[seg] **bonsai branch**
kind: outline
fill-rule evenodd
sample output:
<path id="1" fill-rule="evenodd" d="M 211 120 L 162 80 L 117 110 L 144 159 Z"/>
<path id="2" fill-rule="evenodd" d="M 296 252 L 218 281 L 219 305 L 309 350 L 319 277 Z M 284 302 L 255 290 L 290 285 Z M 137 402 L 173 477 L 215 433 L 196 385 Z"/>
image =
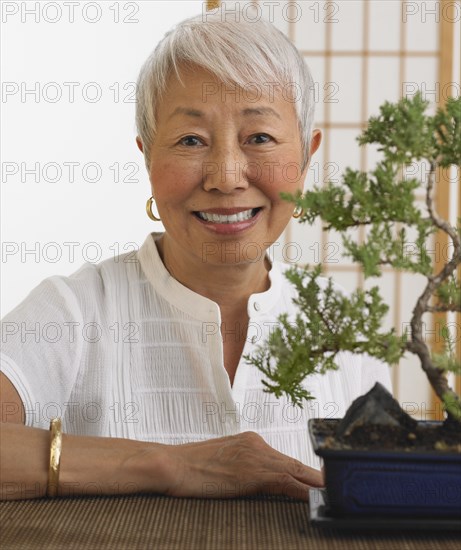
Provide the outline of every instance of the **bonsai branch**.
<path id="1" fill-rule="evenodd" d="M 461 260 L 461 228 L 453 226 L 436 211 L 433 198 L 436 169 L 461 165 L 461 98 L 447 100 L 445 107 L 432 116 L 424 114 L 429 104 L 417 93 L 413 99 L 404 98 L 395 104 L 386 102 L 380 109 L 380 115 L 370 118 L 368 127 L 359 138 L 359 145 L 376 145 L 384 158 L 368 173 L 347 168 L 339 183 L 329 182 L 327 186 L 315 187 L 303 196 L 281 195 L 303 207 L 305 212 L 300 221 L 312 224 L 320 218 L 325 229 L 335 229 L 342 237 L 345 254 L 362 267 L 365 278 L 382 276 L 381 265 L 389 265 L 398 270 L 425 276 L 425 286 L 411 313 L 410 335 L 399 337 L 395 328 L 384 332 L 381 325 L 389 307 L 380 296 L 378 287 L 365 291 L 359 290 L 348 296 L 334 290 L 331 278 L 328 287 L 321 289 L 315 280 L 322 270 L 315 268 L 313 273 L 293 274 L 289 277 L 300 297 L 297 302 L 301 312 L 294 329 L 281 319 L 287 336 L 277 333 L 253 363 L 267 368 L 274 385 L 273 390 L 299 396 L 304 389 L 300 385 L 303 378 L 311 373 L 337 368 L 330 357 L 337 351 L 366 353 L 390 364 L 397 364 L 406 350 L 417 355 L 429 382 L 445 406 L 450 418 L 461 422 L 461 401 L 449 386 L 445 372 L 461 373 L 461 363 L 455 355 L 451 334 L 447 326 L 441 329 L 446 348 L 440 353 L 431 351 L 423 336 L 423 314 L 430 313 L 459 312 L 461 308 L 461 287 L 456 276 Z M 452 256 L 436 267 L 426 248 L 427 240 L 436 231 L 444 232 L 453 248 Z M 402 168 L 423 160 L 429 163 L 430 170 L 428 179 L 402 177 Z M 423 188 L 426 196 L 426 212 L 422 213 L 415 194 L 417 188 Z M 364 239 L 357 244 L 354 231 L 360 226 L 367 229 Z M 415 235 L 415 242 L 407 241 L 407 235 Z M 319 297 L 323 292 L 325 299 L 322 305 Z"/>
<path id="2" fill-rule="evenodd" d="M 461 312 L 461 304 L 448 304 L 444 305 L 428 306 L 427 305 L 426 312 L 432 313 L 443 312 Z"/>
<path id="3" fill-rule="evenodd" d="M 429 306 L 429 301 L 443 282 L 453 275 L 461 260 L 461 248 L 460 239 L 455 229 L 445 220 L 440 217 L 435 210 L 432 196 L 434 184 L 436 165 L 431 163 L 426 195 L 426 204 L 430 218 L 434 225 L 446 233 L 452 240 L 454 247 L 453 257 L 448 261 L 437 275 L 428 277 L 428 282 L 413 311 L 411 322 L 411 341 L 407 343 L 406 348 L 417 355 L 420 359 L 422 367 L 426 374 L 431 385 L 438 396 L 443 402 L 447 399 L 460 405 L 460 400 L 457 394 L 450 388 L 444 371 L 434 365 L 428 346 L 423 337 L 422 330 L 423 325 L 422 320 L 423 314 L 427 312 L 446 311 L 460 311 L 459 305 Z"/>

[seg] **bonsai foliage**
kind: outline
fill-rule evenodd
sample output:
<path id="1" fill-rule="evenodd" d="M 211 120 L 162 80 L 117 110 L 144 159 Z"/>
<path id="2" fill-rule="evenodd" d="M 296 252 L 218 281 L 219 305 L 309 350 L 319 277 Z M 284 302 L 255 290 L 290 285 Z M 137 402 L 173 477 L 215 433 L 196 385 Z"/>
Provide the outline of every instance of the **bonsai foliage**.
<path id="1" fill-rule="evenodd" d="M 365 353 L 391 364 L 396 364 L 405 352 L 416 353 L 430 383 L 451 417 L 461 422 L 461 400 L 448 384 L 446 375 L 448 371 L 461 375 L 461 362 L 455 355 L 453 343 L 447 330 L 441 330 L 446 345 L 443 353 L 432 353 L 423 335 L 423 315 L 436 312 L 461 311 L 461 287 L 455 273 L 461 262 L 461 231 L 439 216 L 434 207 L 433 193 L 438 169 L 461 164 L 461 99 L 449 99 L 444 110 L 439 110 L 432 116 L 426 114 L 428 103 L 417 94 L 413 99 L 403 99 L 395 104 L 386 102 L 380 109 L 380 115 L 369 119 L 368 127 L 358 139 L 359 144 L 377 144 L 383 158 L 370 173 L 347 169 L 339 184 L 329 183 L 324 187 L 316 187 L 304 196 L 283 196 L 303 208 L 305 212 L 299 221 L 312 224 L 319 216 L 327 229 L 333 229 L 340 233 L 346 255 L 361 266 L 365 277 L 380 277 L 384 265 L 425 277 L 425 286 L 413 309 L 409 332 L 399 337 L 395 329 L 386 331 L 381 328 L 388 308 L 381 297 L 377 286 L 348 295 L 337 289 L 332 281 L 321 278 L 321 267 L 289 270 L 286 275 L 296 288 L 299 313 L 294 320 L 281 315 L 279 325 L 270 335 L 267 342 L 247 359 L 265 374 L 267 390 L 278 396 L 285 393 L 297 404 L 313 397 L 301 384 L 308 375 L 336 368 L 335 357 L 339 352 Z M 428 252 L 430 236 L 439 229 L 449 237 L 451 256 L 437 272 Z M 405 178 L 405 171 L 416 163 L 429 168 L 420 178 Z M 416 190 L 425 191 L 425 208 L 418 205 L 415 196 Z M 365 228 L 365 238 L 359 244 L 355 238 L 359 227 Z M 413 254 L 408 253 L 409 234 L 416 246 Z"/>

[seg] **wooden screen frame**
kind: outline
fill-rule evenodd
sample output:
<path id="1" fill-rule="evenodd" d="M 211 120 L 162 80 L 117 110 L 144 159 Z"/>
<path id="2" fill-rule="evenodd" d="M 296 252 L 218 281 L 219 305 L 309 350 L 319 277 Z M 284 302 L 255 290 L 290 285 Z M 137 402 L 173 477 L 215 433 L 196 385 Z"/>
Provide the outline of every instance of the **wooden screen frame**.
<path id="1" fill-rule="evenodd" d="M 439 60 L 438 83 L 441 91 L 453 81 L 453 71 L 455 8 L 454 0 L 441 0 L 441 14 L 439 26 Z M 435 193 L 435 202 L 438 213 L 445 219 L 449 219 L 450 201 L 450 178 L 447 170 L 439 170 L 436 178 L 437 182 Z M 447 234 L 440 231 L 435 234 L 435 251 L 448 250 L 449 240 Z M 439 420 L 443 419 L 443 412 L 438 398 L 431 388 L 431 409 L 434 413 L 435 419 Z M 449 316 L 445 313 L 435 313 L 433 317 L 433 328 L 446 326 Z M 444 343 L 440 337 L 431 342 L 433 351 L 439 352 L 443 351 Z M 439 272 L 443 266 L 444 254 L 436 254 L 435 272 Z M 446 101 L 445 95 L 440 92 L 438 106 L 442 108 Z M 460 393 L 461 387 L 461 376 L 456 376 L 455 389 Z M 456 343 L 456 351 L 458 359 L 461 358 L 460 348 L 461 344 L 459 337 Z M 461 326 L 461 314 L 456 315 L 457 328 Z M 457 216 L 461 216 L 461 202 L 458 206 Z M 461 269 L 458 269 L 458 278 L 461 277 Z"/>
<path id="2" fill-rule="evenodd" d="M 453 0 L 441 0 L 438 52 L 410 51 L 406 50 L 406 37 L 403 18 L 400 18 L 400 51 L 373 51 L 372 56 L 397 56 L 399 60 L 399 89 L 404 80 L 405 64 L 408 58 L 437 56 L 439 60 L 438 73 L 438 80 L 441 91 L 453 78 L 453 58 L 455 13 Z M 331 81 L 331 56 L 362 56 L 362 89 L 361 124 L 334 124 L 335 128 L 353 128 L 362 129 L 367 118 L 368 78 L 368 70 L 370 58 L 368 21 L 370 8 L 367 0 L 363 4 L 363 51 L 332 51 L 332 31 L 330 25 L 326 26 L 324 51 L 300 51 L 305 56 L 325 56 L 325 82 Z M 438 173 L 435 202 L 437 209 L 441 216 L 448 220 L 450 199 L 450 180 L 445 170 Z M 435 395 L 431 390 L 431 404 L 432 418 L 442 419 L 442 410 Z M 445 250 L 448 243 L 448 236 L 439 231 L 435 236 L 435 250 Z M 401 274 L 394 270 L 394 301 L 398 302 L 402 287 Z M 447 314 L 438 313 L 433 316 L 432 327 L 441 326 L 447 323 Z M 334 126 L 330 122 L 330 104 L 326 102 L 323 130 Z M 360 169 L 365 170 L 367 157 L 366 148 L 361 148 Z M 290 22 L 288 28 L 288 36 L 294 43 L 296 23 Z M 220 0 L 207 0 L 207 11 L 221 6 Z M 435 351 L 440 351 L 443 342 L 438 337 L 430 343 Z M 395 393 L 399 393 L 398 371 L 394 368 L 393 381 Z M 394 320 L 397 327 L 401 321 L 399 307 L 395 304 Z M 440 271 L 442 263 L 442 255 L 436 255 L 435 271 Z M 459 360 L 461 357 L 461 338 L 457 337 L 456 353 Z M 323 147 L 329 152 L 329 134 L 325 132 Z M 456 376 L 456 391 L 461 394 L 461 376 Z M 458 216 L 461 216 L 461 192 L 458 196 Z M 461 314 L 457 313 L 456 318 L 457 328 L 461 328 Z M 291 230 L 289 226 L 285 232 L 286 241 L 290 241 Z M 322 245 L 326 244 L 328 234 L 322 231 Z M 358 272 L 359 286 L 363 286 L 363 274 Z M 439 106 L 443 105 L 445 98 L 439 93 Z M 401 0 L 401 14 L 407 0 Z M 458 270 L 458 278 L 461 279 L 461 266 Z M 460 189 L 461 187 L 461 170 L 460 172 Z"/>

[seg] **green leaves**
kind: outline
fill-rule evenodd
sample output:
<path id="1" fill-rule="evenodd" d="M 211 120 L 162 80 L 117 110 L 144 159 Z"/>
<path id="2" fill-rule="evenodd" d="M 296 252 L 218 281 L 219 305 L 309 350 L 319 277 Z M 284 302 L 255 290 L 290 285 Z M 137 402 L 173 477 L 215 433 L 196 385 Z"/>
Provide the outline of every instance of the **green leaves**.
<path id="1" fill-rule="evenodd" d="M 416 201 L 415 192 L 419 189 L 428 192 L 427 184 L 415 178 L 404 178 L 405 166 L 426 160 L 430 168 L 429 178 L 425 177 L 420 180 L 435 178 L 436 166 L 447 166 L 461 161 L 461 99 L 449 99 L 445 110 L 438 110 L 434 117 L 424 114 L 428 104 L 418 93 L 414 98 L 402 100 L 395 104 L 387 102 L 380 108 L 380 116 L 371 118 L 368 127 L 358 139 L 360 144 L 377 144 L 385 158 L 369 173 L 347 168 L 339 184 L 330 182 L 324 187 L 315 187 L 303 197 L 283 195 L 286 199 L 294 201 L 306 211 L 300 221 L 312 224 L 319 216 L 325 223 L 325 230 L 333 229 L 341 233 L 346 254 L 363 267 L 365 277 L 380 276 L 383 265 L 428 276 L 432 271 L 432 261 L 427 251 L 430 247 L 427 241 L 435 229 L 431 212 L 424 216 Z M 407 235 L 412 235 L 418 254 L 408 254 Z M 357 227 L 366 227 L 367 233 L 362 243 L 357 243 Z"/>
<path id="2" fill-rule="evenodd" d="M 461 98 L 448 100 L 445 109 L 439 109 L 433 116 L 426 114 L 428 103 L 419 93 L 410 99 L 405 98 L 394 104 L 387 102 L 380 108 L 380 114 L 370 119 L 367 128 L 358 139 L 359 145 L 374 144 L 383 157 L 369 173 L 347 168 L 339 183 L 330 182 L 322 187 L 316 187 L 304 196 L 281 194 L 285 198 L 302 207 L 305 212 L 300 221 L 312 224 L 320 217 L 326 229 L 333 229 L 340 233 L 346 255 L 361 266 L 365 277 L 380 277 L 383 265 L 425 276 L 427 280 L 426 288 L 414 307 L 412 321 L 413 333 L 399 338 L 394 330 L 386 331 L 381 329 L 387 309 L 376 286 L 367 291 L 357 290 L 348 296 L 337 289 L 330 280 L 322 279 L 320 266 L 312 271 L 291 269 L 286 274 L 297 290 L 296 302 L 300 312 L 293 320 L 281 315 L 279 327 L 272 332 L 267 342 L 246 360 L 259 368 L 266 376 L 265 387 L 277 396 L 286 394 L 297 404 L 313 397 L 302 383 L 306 377 L 337 368 L 335 359 L 339 352 L 365 353 L 395 365 L 406 349 L 416 353 L 437 394 L 445 403 L 450 414 L 461 420 L 461 407 L 459 398 L 448 386 L 443 373 L 447 371 L 461 373 L 461 365 L 454 355 L 448 334 L 445 353 L 431 354 L 421 334 L 423 314 L 432 311 L 460 311 L 461 288 L 454 275 L 461 260 L 461 227 L 456 231 L 435 212 L 432 195 L 437 168 L 461 163 Z M 451 240 L 453 255 L 436 275 L 428 251 L 433 247 L 429 239 L 436 229 L 444 231 Z M 405 172 L 420 167 L 429 166 L 429 172 L 416 177 L 405 177 Z M 425 206 L 417 203 L 416 192 L 425 194 Z M 434 295 L 439 300 L 435 307 L 428 304 Z"/>
<path id="3" fill-rule="evenodd" d="M 461 285 L 457 283 L 456 279 L 453 275 L 445 282 L 440 285 L 436 291 L 436 295 L 438 298 L 441 306 L 445 306 L 449 309 L 452 305 L 454 310 L 456 307 L 458 311 L 461 311 Z"/>
<path id="4" fill-rule="evenodd" d="M 461 407 L 459 402 L 453 399 L 451 394 L 447 392 L 447 393 L 443 395 L 442 400 L 444 404 L 446 411 L 456 420 L 461 423 Z"/>
<path id="5" fill-rule="evenodd" d="M 380 108 L 380 115 L 376 117 L 371 117 L 367 129 L 358 139 L 360 145 L 369 144 L 378 144 L 378 150 L 383 152 L 386 159 L 397 166 L 409 163 L 413 160 L 425 159 L 431 164 L 435 163 L 442 167 L 461 164 L 461 98 L 448 98 L 445 107 L 437 110 L 436 114 L 432 117 L 425 114 L 429 102 L 423 100 L 421 94 L 417 94 L 411 99 L 404 98 L 395 104 L 387 102 Z"/>
<path id="6" fill-rule="evenodd" d="M 308 375 L 324 373 L 328 370 L 337 368 L 335 357 L 339 351 L 348 351 L 354 353 L 367 353 L 390 363 L 397 362 L 404 350 L 404 342 L 393 331 L 379 331 L 388 307 L 382 300 L 376 287 L 368 291 L 358 290 L 349 297 L 335 287 L 331 279 L 320 278 L 321 267 L 317 267 L 311 273 L 307 270 L 291 269 L 286 274 L 297 290 L 297 297 L 295 301 L 302 313 L 290 320 L 283 314 L 279 319 L 279 326 L 272 331 L 267 342 L 258 348 L 253 357 L 245 356 L 246 360 L 257 367 L 264 373 L 268 380 L 264 382 L 268 390 L 278 397 L 284 393 L 292 399 L 295 404 L 302 405 L 302 399 L 314 398 L 301 384 Z"/>
<path id="7" fill-rule="evenodd" d="M 395 165 L 410 163 L 414 159 L 427 159 L 434 162 L 437 154 L 436 139 L 434 132 L 434 123 L 424 114 L 430 102 L 423 100 L 421 94 L 417 94 L 411 99 L 404 98 L 395 104 L 385 102 L 380 108 L 380 115 L 376 117 L 371 117 L 366 131 L 358 139 L 360 145 L 375 143 L 379 145 L 378 150 L 383 152 L 386 158 Z"/>
<path id="8" fill-rule="evenodd" d="M 457 375 L 461 375 L 461 363 L 455 355 L 455 350 L 454 339 L 449 330 L 448 327 L 443 327 L 440 334 L 444 341 L 445 347 L 443 353 L 432 353 L 432 360 L 434 365 L 442 371 L 451 372 Z"/>
<path id="9" fill-rule="evenodd" d="M 381 266 L 386 264 L 398 269 L 406 269 L 413 272 L 428 275 L 431 271 L 431 261 L 426 251 L 428 238 L 433 230 L 429 218 L 424 218 L 416 204 L 414 193 L 420 183 L 414 179 L 397 179 L 397 169 L 391 162 L 380 162 L 371 174 L 347 169 L 340 186 L 330 183 L 323 189 L 316 187 L 302 198 L 284 195 L 303 207 L 305 214 L 302 220 L 312 224 L 319 216 L 325 223 L 325 229 L 334 229 L 341 233 L 346 254 L 362 265 L 366 277 L 381 275 Z M 416 236 L 417 256 L 408 254 L 406 236 L 410 229 Z M 361 226 L 368 227 L 368 233 L 363 243 L 357 245 L 355 229 Z M 400 229 L 395 225 L 400 223 Z"/>
<path id="10" fill-rule="evenodd" d="M 443 167 L 447 167 L 452 164 L 460 166 L 461 162 L 461 99 L 448 98 L 445 110 L 439 110 L 433 120 L 433 127 L 437 138 L 436 149 L 438 160 L 438 164 Z"/>

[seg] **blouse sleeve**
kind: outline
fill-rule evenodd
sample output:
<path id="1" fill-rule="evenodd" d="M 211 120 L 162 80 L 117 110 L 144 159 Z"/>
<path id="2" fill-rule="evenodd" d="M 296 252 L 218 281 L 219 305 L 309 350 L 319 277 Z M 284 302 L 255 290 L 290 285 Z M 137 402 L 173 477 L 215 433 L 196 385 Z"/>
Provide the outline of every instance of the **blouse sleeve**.
<path id="1" fill-rule="evenodd" d="M 17 390 L 24 405 L 26 417 L 26 425 L 35 427 L 48 428 L 50 418 L 61 415 L 70 394 L 78 372 L 83 343 L 82 334 L 83 318 L 77 298 L 63 277 L 53 277 L 43 281 L 14 309 L 2 321 L 2 348 L 0 356 L 0 369 L 9 379 Z"/>

